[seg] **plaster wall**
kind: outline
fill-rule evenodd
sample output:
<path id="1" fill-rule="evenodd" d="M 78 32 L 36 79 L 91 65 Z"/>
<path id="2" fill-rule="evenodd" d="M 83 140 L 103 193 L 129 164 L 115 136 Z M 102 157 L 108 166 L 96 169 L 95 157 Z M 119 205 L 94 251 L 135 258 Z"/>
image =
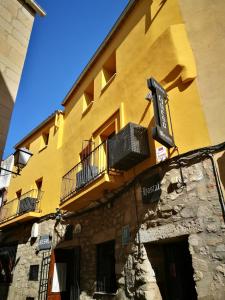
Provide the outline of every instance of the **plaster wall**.
<path id="1" fill-rule="evenodd" d="M 8 201 L 17 198 L 16 192 L 21 189 L 23 194 L 33 189 L 37 189 L 36 182 L 37 180 L 42 179 L 42 186 L 41 190 L 43 191 L 39 206 L 40 210 L 40 216 L 53 212 L 55 212 L 59 204 L 61 181 L 61 176 L 62 172 L 61 161 L 59 146 L 60 145 L 63 128 L 63 117 L 62 113 L 56 113 L 46 124 L 19 146 L 29 148 L 33 155 L 30 159 L 28 165 L 22 170 L 21 175 L 11 179 L 11 183 L 8 192 L 7 197 Z M 45 134 L 49 132 L 48 144 L 45 146 L 43 142 L 43 134 Z"/>
<path id="2" fill-rule="evenodd" d="M 82 149 L 82 141 L 90 139 L 94 140 L 96 146 L 100 143 L 100 139 L 96 132 L 107 124 L 108 119 L 118 112 L 124 124 L 119 124 L 118 130 L 129 122 L 137 123 L 148 128 L 151 151 L 151 157 L 142 164 L 135 167 L 135 171 L 139 172 L 148 166 L 155 164 L 155 148 L 160 145 L 153 141 L 151 137 L 151 130 L 154 125 L 153 105 L 144 99 L 148 91 L 146 79 L 153 76 L 167 89 L 170 101 L 170 108 L 176 145 L 179 147 L 180 153 L 203 146 L 207 146 L 210 142 L 195 79 L 197 75 L 193 55 L 188 40 L 179 7 L 176 0 L 166 1 L 145 1 L 138 1 L 134 9 L 122 24 L 119 30 L 102 52 L 95 60 L 90 69 L 73 91 L 65 104 L 65 122 L 63 138 L 62 156 L 64 173 L 77 164 L 80 158 L 79 154 Z M 116 73 L 113 79 L 102 90 L 102 69 L 104 64 L 114 51 L 116 55 Z M 83 94 L 92 81 L 94 84 L 94 100 L 88 110 L 84 113 L 82 109 Z M 124 175 L 128 177 L 133 176 L 133 171 Z M 176 155 L 175 151 L 168 156 Z M 120 109 L 123 103 L 123 111 Z"/>
<path id="3" fill-rule="evenodd" d="M 224 1 L 217 0 L 213 1 L 207 0 L 200 0 L 196 1 L 192 0 L 179 0 L 180 7 L 187 31 L 189 39 L 195 58 L 198 72 L 197 81 L 203 109 L 205 115 L 210 136 L 211 143 L 216 144 L 224 142 L 225 122 L 225 88 L 224 90 L 225 66 L 224 56 L 225 48 L 225 26 L 224 21 L 225 9 L 225 5 Z"/>

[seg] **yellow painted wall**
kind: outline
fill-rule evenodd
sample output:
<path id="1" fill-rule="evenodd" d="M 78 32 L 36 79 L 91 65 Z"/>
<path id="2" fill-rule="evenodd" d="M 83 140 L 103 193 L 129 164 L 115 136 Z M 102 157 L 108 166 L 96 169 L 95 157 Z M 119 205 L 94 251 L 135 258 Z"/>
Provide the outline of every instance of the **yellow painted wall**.
<path id="1" fill-rule="evenodd" d="M 151 137 L 151 130 L 154 126 L 153 105 L 146 101 L 145 97 L 148 92 L 147 79 L 153 75 L 168 91 L 175 141 L 181 153 L 201 147 L 206 146 L 210 144 L 209 136 L 200 101 L 196 80 L 197 74 L 195 62 L 180 12 L 177 0 L 164 1 L 158 0 L 144 0 L 136 2 L 135 7 L 125 19 L 107 45 L 92 65 L 78 85 L 71 94 L 65 105 L 64 118 L 59 129 L 53 137 L 53 124 L 51 124 L 49 147 L 38 154 L 40 142 L 40 131 L 34 136 L 31 145 L 34 156 L 27 167 L 23 171 L 22 176 L 14 179 L 10 188 L 9 197 L 14 196 L 17 189 L 29 189 L 33 187 L 36 180 L 43 176 L 43 188 L 45 192 L 42 202 L 43 213 L 53 212 L 59 203 L 62 176 L 78 163 L 80 159 L 79 155 L 82 149 L 82 141 L 90 139 L 94 140 L 96 146 L 101 142 L 100 133 L 109 125 L 113 115 L 117 118 L 117 131 L 129 122 L 139 124 L 148 128 L 151 157 L 133 169 L 124 173 L 120 178 L 122 184 L 140 171 L 155 163 L 155 148 L 160 145 L 153 141 Z M 114 51 L 116 55 L 116 73 L 106 85 L 102 81 L 102 68 Z M 84 104 L 84 94 L 90 86 L 94 81 L 94 100 L 87 108 Z M 178 154 L 174 152 L 169 156 Z"/>
<path id="2" fill-rule="evenodd" d="M 83 140 L 91 138 L 99 126 L 105 123 L 120 107 L 122 101 L 124 105 L 124 123 L 133 122 L 148 127 L 149 131 L 149 137 L 151 137 L 151 129 L 154 125 L 153 116 L 153 105 L 144 100 L 148 91 L 146 81 L 150 76 L 154 76 L 168 91 L 175 138 L 176 143 L 181 153 L 189 150 L 208 145 L 210 143 L 204 117 L 202 111 L 195 79 L 197 75 L 194 58 L 190 47 L 177 1 L 173 0 L 164 2 L 156 0 L 151 4 L 152 0 L 139 1 L 135 8 L 121 26 L 116 35 L 95 62 L 91 69 L 80 83 L 78 88 L 73 92 L 65 107 L 65 122 L 63 142 L 63 168 L 65 173 L 78 162 Z M 116 74 L 113 79 L 101 92 L 102 68 L 114 50 L 116 54 Z M 94 79 L 94 102 L 86 113 L 82 115 L 82 95 L 85 90 Z M 155 148 L 157 144 L 150 140 L 152 154 L 150 160 L 141 164 L 136 169 L 143 168 L 155 162 Z"/>
<path id="3" fill-rule="evenodd" d="M 211 141 L 212 144 L 217 144 L 225 141 L 225 90 L 224 86 L 225 70 L 225 62 L 224 58 L 225 48 L 225 24 L 224 20 L 225 12 L 225 2 L 220 0 L 210 1 L 212 0 L 200 0 L 196 1 L 192 0 L 179 0 L 180 7 L 184 20 L 188 34 L 191 46 L 193 50 L 198 71 L 198 75 L 197 82 L 201 97 L 201 101 L 206 118 Z"/>
<path id="4" fill-rule="evenodd" d="M 16 199 L 16 191 L 22 189 L 22 194 L 36 188 L 35 181 L 42 177 L 43 179 L 42 188 L 43 194 L 40 205 L 41 211 L 41 216 L 55 211 L 55 208 L 58 207 L 60 193 L 61 179 L 60 148 L 63 126 L 63 116 L 61 113 L 57 113 L 48 123 L 25 141 L 20 147 L 28 146 L 33 155 L 26 166 L 21 172 L 21 176 L 13 177 L 7 195 L 8 200 Z M 49 132 L 49 141 L 47 146 L 43 148 L 42 134 L 48 132 Z"/>

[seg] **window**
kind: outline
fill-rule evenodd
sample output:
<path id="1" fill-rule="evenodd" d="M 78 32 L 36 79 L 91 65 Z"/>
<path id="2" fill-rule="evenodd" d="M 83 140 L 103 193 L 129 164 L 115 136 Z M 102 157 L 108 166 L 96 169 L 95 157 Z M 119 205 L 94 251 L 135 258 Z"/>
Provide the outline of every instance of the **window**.
<path id="1" fill-rule="evenodd" d="M 49 135 L 50 137 L 49 131 L 45 131 L 43 132 L 42 133 L 42 134 L 40 138 L 40 148 L 39 152 L 43 151 L 42 150 L 46 149 L 47 145 L 48 147 L 49 141 Z"/>
<path id="2" fill-rule="evenodd" d="M 21 189 L 17 191 L 16 194 L 17 198 L 20 200 L 22 193 L 22 189 Z"/>
<path id="3" fill-rule="evenodd" d="M 35 181 L 37 189 L 37 198 L 39 199 L 41 195 L 42 191 L 42 188 L 43 178 L 41 178 Z"/>
<path id="4" fill-rule="evenodd" d="M 1 189 L 0 190 L 0 209 L 3 204 L 4 206 L 4 203 L 6 199 L 6 192 L 7 192 L 5 188 Z"/>
<path id="5" fill-rule="evenodd" d="M 92 81 L 89 85 L 84 92 L 83 99 L 83 112 L 84 112 L 90 107 L 94 100 L 94 81 Z"/>
<path id="6" fill-rule="evenodd" d="M 15 264 L 16 257 L 17 245 L 13 245 L 15 246 L 11 246 L 1 247 L 0 250 L 0 283 L 12 283 L 13 271 Z"/>
<path id="7" fill-rule="evenodd" d="M 73 235 L 74 227 L 72 224 L 68 224 L 66 228 L 65 233 L 64 239 L 67 241 L 71 240 L 73 239 Z"/>
<path id="8" fill-rule="evenodd" d="M 49 131 L 48 133 L 45 133 L 41 136 L 43 137 L 43 141 L 44 147 L 48 145 L 49 139 Z"/>
<path id="9" fill-rule="evenodd" d="M 39 265 L 30 265 L 29 276 L 29 281 L 38 281 Z"/>
<path id="10" fill-rule="evenodd" d="M 114 241 L 110 241 L 100 244 L 97 245 L 97 292 L 111 293 L 115 293 L 117 288 L 116 284 L 115 265 L 115 241 L 113 240 Z"/>
<path id="11" fill-rule="evenodd" d="M 116 55 L 114 51 L 113 53 L 108 59 L 103 66 L 102 73 L 102 89 L 110 82 L 116 73 Z"/>

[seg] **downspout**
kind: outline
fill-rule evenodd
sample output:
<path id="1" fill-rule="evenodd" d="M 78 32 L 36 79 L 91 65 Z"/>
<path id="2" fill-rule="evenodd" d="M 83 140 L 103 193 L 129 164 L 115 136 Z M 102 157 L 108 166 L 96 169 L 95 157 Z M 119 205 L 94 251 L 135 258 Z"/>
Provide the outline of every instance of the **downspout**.
<path id="1" fill-rule="evenodd" d="M 221 206 L 223 218 L 225 223 L 225 203 L 223 194 L 220 181 L 219 176 L 216 165 L 215 164 L 214 158 L 213 154 L 209 153 L 208 152 L 208 157 L 209 157 L 212 163 L 213 171 L 215 178 L 217 189 L 219 196 L 219 201 Z"/>

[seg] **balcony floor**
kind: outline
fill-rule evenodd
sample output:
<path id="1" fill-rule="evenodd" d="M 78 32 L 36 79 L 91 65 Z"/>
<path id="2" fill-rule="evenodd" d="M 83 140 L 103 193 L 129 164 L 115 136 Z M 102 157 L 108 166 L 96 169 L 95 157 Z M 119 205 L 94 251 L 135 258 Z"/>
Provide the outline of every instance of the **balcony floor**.
<path id="1" fill-rule="evenodd" d="M 85 187 L 78 191 L 73 193 L 69 199 L 60 204 L 60 209 L 65 210 L 71 211 L 75 211 L 86 208 L 87 207 L 92 203 L 99 199 L 99 198 L 103 197 L 104 193 L 115 189 L 122 185 L 124 180 L 122 175 L 113 175 L 103 174 Z"/>
<path id="2" fill-rule="evenodd" d="M 4 221 L 0 221 L 0 229 L 2 229 L 8 227 L 14 226 L 19 223 L 22 223 L 28 221 L 32 219 L 38 218 L 42 215 L 41 214 L 40 212 L 28 212 L 23 214 L 15 216 L 9 219 L 7 219 Z"/>

